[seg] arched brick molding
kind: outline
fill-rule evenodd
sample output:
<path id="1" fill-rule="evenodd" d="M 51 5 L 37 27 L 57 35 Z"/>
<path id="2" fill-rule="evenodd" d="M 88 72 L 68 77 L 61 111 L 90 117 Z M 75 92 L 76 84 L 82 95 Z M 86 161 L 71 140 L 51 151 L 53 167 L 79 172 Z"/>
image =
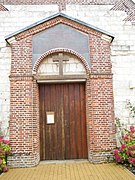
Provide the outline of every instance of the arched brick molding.
<path id="1" fill-rule="evenodd" d="M 50 55 L 56 53 L 62 52 L 65 53 L 63 52 L 71 54 L 75 56 L 81 61 L 84 66 L 86 70 L 86 73 L 89 74 L 90 72 L 90 68 L 86 60 L 84 59 L 86 58 L 84 58 L 78 53 L 73 50 L 69 49 L 61 48 L 55 48 L 57 49 L 52 49 L 46 52 L 42 55 L 41 56 L 35 63 L 33 67 L 33 74 L 36 74 L 38 68 L 41 63 L 44 59 L 45 58 Z"/>
<path id="2" fill-rule="evenodd" d="M 0 4 L 0 11 L 8 11 L 8 9 L 3 6 L 5 5 Z"/>
<path id="3" fill-rule="evenodd" d="M 86 71 L 85 82 L 86 80 L 86 106 L 87 126 L 88 158 L 90 162 L 106 162 L 108 157 L 112 157 L 111 153 L 115 146 L 115 132 L 113 106 L 113 88 L 110 55 L 110 41 L 103 39 L 103 33 L 72 20 L 57 16 L 52 20 L 37 25 L 28 30 L 16 34 L 14 38 L 9 37 L 12 47 L 12 53 L 10 81 L 11 93 L 11 107 L 10 130 L 10 134 L 13 156 L 9 158 L 10 164 L 15 167 L 28 167 L 33 166 L 39 163 L 40 148 L 39 137 L 39 96 L 37 79 L 38 81 L 37 71 L 42 62 L 48 57 L 56 53 L 60 53 L 72 55 L 82 63 Z M 57 46 L 59 48 L 48 50 L 50 51 L 45 50 L 40 53 L 40 58 L 32 62 L 33 53 L 32 49 L 33 47 L 32 38 L 35 34 L 40 32 L 59 23 L 64 23 L 65 20 L 69 26 L 88 34 L 88 44 L 90 51 L 90 56 L 88 55 L 90 59 L 90 67 L 84 57 L 78 53 L 79 51 L 75 50 L 71 47 L 68 49 Z M 45 76 L 43 74 L 43 82 L 39 82 L 44 83 Z M 22 122 L 23 126 L 19 127 Z M 29 139 L 24 137 L 29 136 Z M 23 132 L 23 138 L 21 137 Z M 78 73 L 76 77 L 78 78 Z M 59 76 L 57 80 L 59 81 Z"/>

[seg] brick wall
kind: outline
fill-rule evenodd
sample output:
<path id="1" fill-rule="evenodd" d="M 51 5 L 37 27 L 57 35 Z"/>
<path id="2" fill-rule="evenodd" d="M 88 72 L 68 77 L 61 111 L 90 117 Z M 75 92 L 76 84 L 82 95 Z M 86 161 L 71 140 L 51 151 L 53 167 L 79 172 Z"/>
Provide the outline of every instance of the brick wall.
<path id="1" fill-rule="evenodd" d="M 102 39 L 102 33 L 98 32 L 87 27 L 65 18 L 59 17 L 37 26 L 36 26 L 29 30 L 19 34 L 15 37 L 16 41 L 12 43 L 12 50 L 11 73 L 10 77 L 11 93 L 11 106 L 10 129 L 10 135 L 12 150 L 12 156 L 8 157 L 9 165 L 16 167 L 27 167 L 36 165 L 39 161 L 39 151 L 40 147 L 39 136 L 39 108 L 38 89 L 38 85 L 32 74 L 32 37 L 35 33 L 43 31 L 45 28 L 49 28 L 60 22 L 68 25 L 78 30 L 89 34 L 90 45 L 91 53 L 91 68 L 90 72 L 87 68 L 87 77 L 88 75 L 87 84 L 87 124 L 88 144 L 89 160 L 92 162 L 105 162 L 110 154 L 115 145 L 114 134 L 115 134 L 114 127 L 114 122 L 112 80 L 110 56 L 110 43 Z"/>
<path id="2" fill-rule="evenodd" d="M 111 73 L 111 67 L 112 67 L 110 59 L 110 47 L 106 41 L 102 40 L 100 36 L 90 35 L 90 40 L 91 44 L 90 42 L 91 56 L 91 64 L 92 62 L 91 71 L 93 73 L 102 73 L 100 74 L 106 73 L 104 74 L 108 73 Z"/>
<path id="3" fill-rule="evenodd" d="M 0 11 L 8 11 L 7 8 L 5 8 L 1 3 L 0 5 Z"/>
<path id="4" fill-rule="evenodd" d="M 28 0 L 13 0 L 15 1 L 9 0 L 5 0 L 4 2 L 5 6 L 6 4 L 9 5 L 37 5 L 41 4 L 39 5 L 43 4 L 41 5 L 46 4 L 57 4 L 59 6 L 59 10 L 64 10 L 66 8 L 66 4 L 75 4 L 88 5 L 92 4 L 90 5 L 100 5 L 98 4 L 102 5 L 100 4 L 105 5 L 111 5 L 116 4 L 114 3 L 118 0 L 107 0 L 109 1 L 105 0 L 32 0 L 34 1 Z"/>
<path id="5" fill-rule="evenodd" d="M 99 5 L 114 5 L 111 9 L 111 10 L 120 11 L 124 11 L 128 13 L 128 17 L 124 20 L 127 21 L 134 21 L 135 17 L 135 12 L 134 14 L 135 7 L 135 3 L 133 1 L 127 0 L 120 1 L 118 0 L 108 0 L 110 1 L 104 0 L 105 1 L 101 0 L 57 0 L 59 1 L 51 0 L 45 0 L 47 1 L 41 0 L 37 0 L 33 1 L 29 0 L 21 1 L 17 0 L 13 1 L 9 0 L 3 1 L 4 0 L 0 1 L 0 11 L 5 11 L 9 10 L 2 5 L 58 5 L 59 9 L 59 11 L 64 10 L 66 9 L 66 5 Z"/>
<path id="6" fill-rule="evenodd" d="M 115 37 L 111 45 L 111 61 L 112 65 L 113 81 L 113 92 L 114 96 L 115 112 L 115 117 L 119 117 L 121 121 L 120 121 L 123 127 L 128 129 L 131 124 L 134 124 L 134 120 L 130 115 L 128 110 L 126 107 L 127 100 L 130 100 L 134 105 L 135 81 L 134 82 L 135 70 L 134 71 L 135 63 L 134 58 L 135 50 L 135 26 L 130 23 L 132 22 L 126 22 L 124 21 L 127 16 L 126 12 L 120 11 L 110 11 L 110 6 L 78 6 L 68 5 L 66 9 L 66 11 L 69 15 L 87 22 L 90 24 L 94 25 L 114 34 L 115 34 Z M 130 88 L 130 83 L 132 84 L 132 88 Z M 132 15 L 132 17 L 130 20 L 134 19 Z"/>
<path id="7" fill-rule="evenodd" d="M 112 157 L 111 152 L 111 151 L 115 146 L 115 138 L 114 117 L 113 97 L 112 76 L 112 67 L 110 59 L 110 44 L 107 42 L 101 39 L 101 37 L 90 34 L 90 42 L 91 55 L 90 53 L 91 59 L 91 70 L 89 86 L 90 86 L 90 93 L 88 93 L 89 99 L 89 112 L 90 120 L 89 118 L 90 124 L 89 136 L 90 138 L 89 142 L 90 150 L 89 159 L 93 162 L 102 162 L 107 161 L 109 156 Z"/>
<path id="8" fill-rule="evenodd" d="M 5 0 L 4 3 L 5 4 L 15 5 L 18 4 L 24 4 L 22 5 L 27 4 L 58 4 L 62 3 L 63 5 L 63 3 L 68 4 L 87 4 L 85 5 L 90 4 L 113 4 L 117 1 L 119 0 L 32 0 L 34 1 L 28 0 L 13 0 L 15 1 L 9 0 Z"/>
<path id="9" fill-rule="evenodd" d="M 134 58 L 135 50 L 135 33 L 134 26 L 129 22 L 122 21 L 128 16 L 125 12 L 119 11 L 110 11 L 110 6 L 90 6 L 72 5 L 68 5 L 64 12 L 70 16 L 84 21 L 98 27 L 103 29 L 116 35 L 111 47 L 111 61 L 113 64 L 112 68 L 113 72 L 113 89 L 115 104 L 115 115 L 121 119 L 121 123 L 124 124 L 125 129 L 131 125 L 129 124 L 134 124 L 134 119 L 131 118 L 127 109 L 126 108 L 126 100 L 128 99 L 134 103 L 135 85 L 134 77 L 135 75 L 135 69 L 134 71 L 135 63 Z M 5 6 L 11 11 L 5 11 L 0 13 L 0 20 L 2 24 L 0 28 L 0 32 L 1 36 L 0 41 L 0 68 L 1 72 L 0 77 L 0 110 L 1 114 L 0 119 L 2 122 L 2 128 L 7 132 L 9 125 L 9 117 L 10 111 L 9 104 L 10 92 L 9 79 L 11 56 L 11 51 L 10 47 L 6 47 L 6 43 L 4 39 L 4 36 L 14 32 L 15 31 L 51 15 L 52 14 L 58 12 L 57 6 L 50 6 L 44 5 L 38 6 L 14 6 Z M 103 154 L 100 151 L 99 154 Z M 8 139 L 8 133 L 7 136 Z"/>
<path id="10" fill-rule="evenodd" d="M 89 134 L 90 138 L 90 152 L 89 157 L 92 162 L 102 162 L 107 161 L 107 155 L 105 152 L 107 152 L 111 155 L 111 150 L 114 149 L 115 145 L 115 132 L 114 123 L 113 118 L 114 120 L 113 106 L 113 102 L 112 83 L 112 76 L 110 75 L 91 75 L 90 82 L 91 89 L 90 98 L 90 103 L 91 101 L 90 108 L 90 128 Z M 104 156 L 99 156 L 98 154 L 102 153 L 104 152 Z"/>
<path id="11" fill-rule="evenodd" d="M 10 101 L 11 99 L 10 107 L 11 111 L 10 120 L 10 136 L 12 151 L 12 156 L 9 157 L 9 165 L 18 167 L 19 166 L 23 167 L 27 167 L 36 165 L 39 161 L 39 127 L 38 111 L 37 106 L 38 108 L 38 102 L 37 85 L 34 80 L 33 82 L 32 71 L 32 43 L 31 36 L 27 37 L 29 38 L 24 39 L 12 44 L 12 57 L 11 66 L 10 83 L 10 87 L 11 91 L 10 92 L 11 96 Z"/>

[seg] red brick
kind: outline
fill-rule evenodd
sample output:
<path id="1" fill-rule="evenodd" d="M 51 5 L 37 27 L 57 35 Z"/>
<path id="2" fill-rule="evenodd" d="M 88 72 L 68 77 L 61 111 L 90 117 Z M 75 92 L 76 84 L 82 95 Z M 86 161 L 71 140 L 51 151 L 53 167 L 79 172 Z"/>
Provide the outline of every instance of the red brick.
<path id="1" fill-rule="evenodd" d="M 112 67 L 110 59 L 110 43 L 101 39 L 102 33 L 96 31 L 72 21 L 61 17 L 49 21 L 49 22 L 41 24 L 27 31 L 23 32 L 19 34 L 15 37 L 17 42 L 12 44 L 12 51 L 11 72 L 10 76 L 11 88 L 11 103 L 10 132 L 10 136 L 13 156 L 9 158 L 9 164 L 13 166 L 22 166 L 20 167 L 29 166 L 33 166 L 38 164 L 40 155 L 39 126 L 39 100 L 38 85 L 32 73 L 32 36 L 38 32 L 40 32 L 61 22 L 70 26 L 80 31 L 87 33 L 89 36 L 91 55 L 90 53 L 91 64 L 90 69 L 84 58 L 82 58 L 79 54 L 75 52 L 70 50 L 66 50 L 67 54 L 68 53 L 74 54 L 84 65 L 86 69 L 88 79 L 87 80 L 86 87 L 87 105 L 86 103 L 87 111 L 87 132 L 89 160 L 93 162 L 100 162 L 107 161 L 107 157 L 110 155 L 112 150 L 115 146 L 115 133 L 114 118 L 113 95 L 112 73 L 111 69 Z M 55 51 L 60 52 L 65 52 L 65 49 L 61 49 L 53 50 L 46 52 L 39 58 L 35 64 L 34 69 L 36 72 L 39 65 L 46 56 L 54 53 Z"/>

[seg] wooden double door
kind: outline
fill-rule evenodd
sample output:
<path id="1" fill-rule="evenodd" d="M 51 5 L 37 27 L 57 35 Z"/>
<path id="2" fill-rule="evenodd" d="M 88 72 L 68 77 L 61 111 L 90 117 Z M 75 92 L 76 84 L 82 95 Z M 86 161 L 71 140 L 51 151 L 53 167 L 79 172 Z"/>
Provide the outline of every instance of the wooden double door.
<path id="1" fill-rule="evenodd" d="M 74 159 L 85 159 L 88 157 L 87 146 L 86 118 L 86 108 L 85 87 L 85 83 L 69 83 L 65 84 L 39 84 L 39 88 L 40 110 L 40 160 L 53 160 Z"/>

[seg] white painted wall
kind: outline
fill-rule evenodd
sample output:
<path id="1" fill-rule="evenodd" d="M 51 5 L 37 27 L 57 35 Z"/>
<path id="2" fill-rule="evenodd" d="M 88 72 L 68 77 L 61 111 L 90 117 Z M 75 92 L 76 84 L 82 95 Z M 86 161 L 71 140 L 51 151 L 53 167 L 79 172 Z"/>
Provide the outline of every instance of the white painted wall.
<path id="1" fill-rule="evenodd" d="M 114 34 L 115 38 L 112 44 L 111 49 L 111 57 L 112 65 L 113 79 L 114 97 L 115 117 L 117 117 L 121 119 L 121 123 L 126 127 L 127 127 L 131 124 L 135 124 L 135 120 L 134 119 L 130 117 L 129 112 L 126 105 L 128 100 L 135 104 L 135 25 L 132 25 L 131 22 L 127 22 L 123 21 L 127 16 L 126 12 L 120 11 L 110 11 L 110 10 L 112 6 L 108 5 L 92 5 L 88 6 L 74 5 L 68 5 L 65 13 L 70 16 L 72 16 L 88 23 L 104 30 L 110 33 Z"/>
<path id="2" fill-rule="evenodd" d="M 10 84 L 9 77 L 10 73 L 11 55 L 11 48 L 6 46 L 5 36 L 17 31 L 18 30 L 32 24 L 53 14 L 58 12 L 58 6 L 54 5 L 30 6 L 23 6 L 20 5 L 16 6 L 7 6 L 5 7 L 9 9 L 9 11 L 1 11 L 0 14 L 0 124 L 2 124 L 2 128 L 7 139 L 8 135 L 8 133 L 10 110 Z"/>
<path id="3" fill-rule="evenodd" d="M 122 123 L 126 125 L 129 124 L 135 123 L 133 119 L 129 117 L 129 112 L 126 108 L 126 103 L 128 99 L 135 103 L 135 41 L 135 25 L 132 25 L 131 22 L 126 22 L 122 20 L 128 15 L 124 12 L 120 11 L 109 11 L 112 6 L 108 5 L 82 5 L 67 5 L 66 9 L 63 13 L 86 22 L 97 27 L 114 34 L 115 38 L 112 44 L 111 51 L 112 69 L 114 76 L 113 78 L 114 82 L 114 96 L 115 112 L 115 116 L 120 118 Z M 3 127 L 5 129 L 8 127 L 10 103 L 9 99 L 10 95 L 10 86 L 8 77 L 10 73 L 11 50 L 10 47 L 6 47 L 6 43 L 4 39 L 4 36 L 8 35 L 35 22 L 43 19 L 49 16 L 58 12 L 58 5 L 30 5 L 32 6 L 24 5 L 13 5 L 11 6 L 5 6 L 10 10 L 0 12 L 0 73 L 0 121 L 2 121 Z"/>

